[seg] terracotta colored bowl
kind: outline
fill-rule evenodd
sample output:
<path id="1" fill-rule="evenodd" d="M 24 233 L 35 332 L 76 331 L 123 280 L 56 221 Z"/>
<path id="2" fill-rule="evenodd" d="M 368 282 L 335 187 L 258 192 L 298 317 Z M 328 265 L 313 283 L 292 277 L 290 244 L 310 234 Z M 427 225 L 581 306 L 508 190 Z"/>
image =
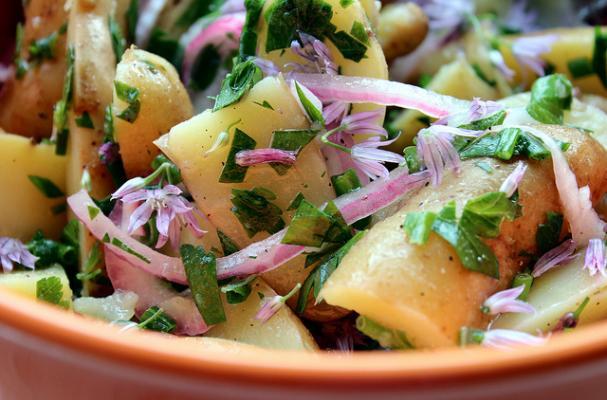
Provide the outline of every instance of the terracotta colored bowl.
<path id="1" fill-rule="evenodd" d="M 514 394 L 520 398 L 553 399 L 605 399 L 604 383 L 607 376 L 607 321 L 552 338 L 547 346 L 509 351 L 494 351 L 478 348 L 462 350 L 452 349 L 437 351 L 381 352 L 349 354 L 329 353 L 275 352 L 248 347 L 240 348 L 173 338 L 169 335 L 141 332 L 121 332 L 116 328 L 69 313 L 4 291 L 0 291 L 0 399 L 246 399 L 397 399 L 512 399 Z"/>

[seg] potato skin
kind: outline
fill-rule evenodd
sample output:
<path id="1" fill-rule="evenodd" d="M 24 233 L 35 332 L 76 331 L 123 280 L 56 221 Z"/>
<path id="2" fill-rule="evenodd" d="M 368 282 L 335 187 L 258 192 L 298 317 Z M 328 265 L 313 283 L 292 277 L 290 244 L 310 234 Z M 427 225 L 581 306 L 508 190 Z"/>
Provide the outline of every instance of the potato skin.
<path id="1" fill-rule="evenodd" d="M 66 50 L 66 34 L 59 35 L 55 50 L 55 57 L 51 60 L 46 60 L 38 66 L 31 65 L 25 75 L 19 80 L 13 75 L 4 85 L 0 94 L 0 127 L 9 132 L 35 138 L 45 138 L 51 135 L 53 119 L 53 106 L 61 97 L 66 66 L 65 54 Z M 27 58 L 29 45 L 32 41 L 45 37 L 58 30 L 67 20 L 67 13 L 64 8 L 65 0 L 30 0 L 25 9 L 26 20 L 24 28 L 24 34 L 21 57 Z"/>
<path id="2" fill-rule="evenodd" d="M 410 245 L 401 226 L 406 214 L 413 211 L 438 210 L 454 199 L 460 212 L 466 201 L 487 192 L 496 191 L 506 177 L 515 167 L 514 163 L 507 164 L 491 159 L 485 159 L 495 168 L 491 176 L 473 164 L 479 160 L 465 161 L 459 179 L 449 174 L 439 188 L 427 187 L 409 197 L 407 202 L 397 213 L 374 226 L 368 233 L 348 254 L 322 290 L 321 295 L 330 304 L 352 309 L 392 328 L 403 330 L 417 347 L 441 347 L 455 344 L 460 326 L 484 327 L 488 321 L 478 308 L 489 295 L 508 286 L 514 274 L 522 269 L 524 260 L 520 254 L 535 251 L 535 234 L 538 224 L 544 222 L 546 211 L 561 211 L 550 159 L 538 162 L 526 161 L 529 167 L 519 191 L 523 214 L 519 219 L 503 222 L 499 238 L 484 241 L 492 248 L 500 263 L 500 279 L 496 280 L 463 268 L 453 248 L 433 233 L 425 246 Z M 576 130 L 553 126 L 541 126 L 553 136 L 572 144 L 565 154 L 582 187 L 589 184 L 595 203 L 607 188 L 607 162 L 605 150 L 586 134 Z"/>
<path id="3" fill-rule="evenodd" d="M 382 48 L 387 61 L 391 61 L 395 58 L 406 55 L 416 49 L 425 38 L 428 31 L 428 18 L 419 6 L 411 1 L 407 3 L 402 3 L 390 4 L 383 7 L 379 16 L 379 22 L 377 28 L 377 38 Z"/>
<path id="4" fill-rule="evenodd" d="M 163 58 L 142 50 L 132 47 L 126 51 L 117 67 L 116 80 L 138 89 L 141 106 L 137 119 L 131 123 L 122 119 L 115 117 L 114 122 L 116 139 L 120 146 L 120 150 L 127 177 L 144 176 L 151 172 L 151 162 L 161 152 L 152 142 L 179 123 L 191 118 L 193 114 L 192 104 L 175 68 Z M 128 106 L 125 102 L 118 99 L 114 91 L 113 110 L 115 116 Z"/>

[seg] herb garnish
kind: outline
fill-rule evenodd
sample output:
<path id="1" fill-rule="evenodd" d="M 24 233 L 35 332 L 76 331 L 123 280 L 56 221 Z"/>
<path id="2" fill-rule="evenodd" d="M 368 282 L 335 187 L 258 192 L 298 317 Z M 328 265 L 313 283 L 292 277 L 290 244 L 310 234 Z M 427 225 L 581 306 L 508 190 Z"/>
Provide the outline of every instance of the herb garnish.
<path id="1" fill-rule="evenodd" d="M 501 110 L 499 111 L 479 120 L 474 121 L 470 123 L 461 125 L 457 128 L 479 131 L 484 131 L 494 126 L 502 124 L 505 119 L 506 115 L 506 111 Z"/>
<path id="2" fill-rule="evenodd" d="M 238 183 L 243 182 L 247 171 L 249 167 L 237 165 L 235 158 L 238 152 L 245 150 L 250 150 L 254 149 L 256 145 L 256 141 L 238 128 L 236 128 L 234 134 L 231 147 L 219 178 L 219 182 L 226 183 Z"/>
<path id="3" fill-rule="evenodd" d="M 120 27 L 115 19 L 111 15 L 108 18 L 108 25 L 110 33 L 113 51 L 115 56 L 116 64 L 120 61 L 126 49 L 126 41 L 123 35 Z"/>
<path id="4" fill-rule="evenodd" d="M 232 71 L 224 79 L 222 83 L 220 92 L 215 100 L 213 111 L 221 109 L 237 102 L 258 82 L 264 77 L 261 69 L 253 62 L 253 58 L 245 61 L 235 64 Z"/>
<path id="5" fill-rule="evenodd" d="M 102 254 L 100 250 L 99 242 L 95 242 L 90 251 L 81 272 L 79 272 L 76 276 L 77 279 L 84 282 L 93 280 L 102 273 L 102 270 L 97 267 L 101 261 Z"/>
<path id="6" fill-rule="evenodd" d="M 539 254 L 543 254 L 559 245 L 563 222 L 563 215 L 557 212 L 550 211 L 546 213 L 546 222 L 539 224 L 536 233 L 536 243 Z"/>
<path id="7" fill-rule="evenodd" d="M 223 253 L 224 256 L 227 256 L 236 252 L 240 250 L 240 249 L 236 243 L 228 236 L 225 233 L 218 229 L 217 232 L 218 238 L 219 238 Z"/>
<path id="8" fill-rule="evenodd" d="M 265 45 L 265 52 L 289 48 L 292 42 L 298 39 L 298 32 L 304 32 L 315 37 L 320 40 L 327 38 L 333 43 L 345 58 L 357 62 L 364 58 L 367 48 L 363 42 L 343 31 L 337 31 L 337 27 L 331 23 L 333 12 L 331 5 L 321 0 L 277 0 L 264 15 L 268 28 L 267 39 Z"/>
<path id="9" fill-rule="evenodd" d="M 526 109 L 530 116 L 539 122 L 550 124 L 556 124 L 560 125 L 563 123 L 564 111 L 570 109 L 573 97 L 573 90 L 571 82 L 563 75 L 559 74 L 554 74 L 539 78 L 534 83 L 531 90 L 531 99 Z"/>
<path id="10" fill-rule="evenodd" d="M 413 347 L 407 338 L 405 333 L 399 330 L 387 328 L 373 320 L 367 317 L 361 315 L 356 318 L 356 328 L 364 334 L 375 340 L 384 348 L 398 350 L 413 349 Z"/>
<path id="11" fill-rule="evenodd" d="M 256 275 L 252 275 L 244 279 L 234 279 L 220 288 L 221 292 L 225 293 L 228 304 L 236 304 L 244 302 L 248 297 L 252 291 L 251 284 L 257 277 Z"/>
<path id="12" fill-rule="evenodd" d="M 231 201 L 233 205 L 232 210 L 249 236 L 252 237 L 259 232 L 267 232 L 271 234 L 278 232 L 286 225 L 281 216 L 283 211 L 271 201 L 277 198 L 272 192 L 262 188 L 255 188 L 251 190 L 232 189 L 232 196 Z"/>
<path id="13" fill-rule="evenodd" d="M 325 208 L 321 210 L 306 200 L 302 199 L 282 241 L 285 244 L 299 245 L 313 247 L 320 247 L 325 243 L 340 243 L 347 240 L 351 237 L 351 231 L 333 202 L 329 202 Z"/>
<path id="14" fill-rule="evenodd" d="M 258 36 L 257 33 L 257 26 L 264 4 L 264 0 L 245 0 L 246 18 L 242 31 L 240 39 L 240 56 L 243 60 L 250 56 L 255 56 L 256 52 Z"/>
<path id="15" fill-rule="evenodd" d="M 127 84 L 119 81 L 114 81 L 115 88 L 117 97 L 128 104 L 128 107 L 115 116 L 126 121 L 132 123 L 137 119 L 141 104 L 139 99 L 140 93 L 138 89 Z"/>
<path id="16" fill-rule="evenodd" d="M 136 43 L 136 29 L 138 20 L 139 6 L 139 0 L 130 0 L 129 5 L 125 14 L 126 21 L 127 25 L 127 39 L 129 43 Z"/>
<path id="17" fill-rule="evenodd" d="M 216 263 L 215 255 L 211 253 L 206 253 L 201 247 L 197 247 L 190 245 L 182 245 L 180 251 L 190 289 L 195 303 L 207 326 L 227 321 L 220 296 L 220 292 L 217 280 Z"/>
<path id="18" fill-rule="evenodd" d="M 64 194 L 61 189 L 54 184 L 50 179 L 38 176 L 33 175 L 29 175 L 28 178 L 38 189 L 44 196 L 51 199 L 56 198 L 64 197 Z"/>
<path id="19" fill-rule="evenodd" d="M 36 295 L 37 299 L 68 309 L 70 304 L 66 301 L 62 300 L 63 296 L 63 286 L 60 278 L 56 276 L 50 276 L 38 280 L 36 283 Z"/>
<path id="20" fill-rule="evenodd" d="M 512 283 L 513 288 L 521 286 L 525 287 L 522 293 L 516 298 L 520 300 L 526 301 L 534 279 L 532 275 L 528 273 L 520 273 L 514 276 Z"/>
<path id="21" fill-rule="evenodd" d="M 337 197 L 360 189 L 362 185 L 358 176 L 354 169 L 347 169 L 343 174 L 337 175 L 331 177 L 331 181 Z M 371 220 L 371 215 L 351 225 L 358 230 L 363 230 L 369 227 Z"/>
<path id="22" fill-rule="evenodd" d="M 85 111 L 83 114 L 75 118 L 75 122 L 78 127 L 86 128 L 90 129 L 94 129 L 94 125 L 89 113 Z"/>
<path id="23" fill-rule="evenodd" d="M 288 130 L 274 131 L 272 136 L 270 148 L 299 152 L 317 136 L 319 130 L 310 129 L 308 130 Z M 270 166 L 280 175 L 284 175 L 293 166 L 277 163 L 270 163 Z"/>
<path id="24" fill-rule="evenodd" d="M 140 322 L 137 327 L 141 328 L 161 332 L 168 333 L 172 332 L 176 327 L 176 322 L 161 309 L 160 307 L 154 306 L 149 308 L 142 314 L 140 318 Z"/>
<path id="25" fill-rule="evenodd" d="M 56 144 L 55 153 L 59 155 L 65 155 L 67 150 L 67 143 L 69 134 L 68 121 L 68 110 L 71 104 L 73 87 L 75 53 L 74 48 L 70 46 L 67 52 L 67 64 L 63 87 L 62 98 L 55 105 L 53 115 L 53 119 L 54 129 L 56 136 L 55 140 Z"/>

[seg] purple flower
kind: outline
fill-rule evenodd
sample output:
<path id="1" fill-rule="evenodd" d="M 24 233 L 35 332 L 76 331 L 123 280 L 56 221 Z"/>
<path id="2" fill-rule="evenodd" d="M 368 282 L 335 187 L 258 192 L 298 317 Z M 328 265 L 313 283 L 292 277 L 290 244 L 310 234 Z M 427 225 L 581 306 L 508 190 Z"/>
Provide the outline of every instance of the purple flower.
<path id="1" fill-rule="evenodd" d="M 460 172 L 461 164 L 459 154 L 452 144 L 453 137 L 451 133 L 455 128 L 437 125 L 431 127 L 420 131 L 417 137 L 417 152 L 422 161 L 431 174 L 431 180 L 433 185 L 438 185 L 442 182 L 443 170 L 446 168 L 452 171 L 456 174 Z"/>
<path id="2" fill-rule="evenodd" d="M 100 147 L 98 152 L 101 162 L 105 165 L 110 165 L 114 163 L 118 159 L 119 155 L 118 146 L 116 143 L 110 142 L 104 142 Z"/>
<path id="3" fill-rule="evenodd" d="M 141 177 L 136 177 L 127 181 L 118 189 L 110 196 L 113 200 L 121 198 L 127 195 L 140 190 L 144 188 L 146 184 L 146 180 Z"/>
<path id="4" fill-rule="evenodd" d="M 514 56 L 519 64 L 520 65 L 532 70 L 539 76 L 543 76 L 546 63 L 545 61 L 541 59 L 541 55 L 550 52 L 553 43 L 558 40 L 558 35 L 541 35 L 543 36 L 521 37 L 515 40 L 512 44 L 512 51 Z"/>
<path id="5" fill-rule="evenodd" d="M 271 61 L 265 59 L 259 58 L 255 58 L 253 61 L 254 64 L 259 67 L 266 76 L 275 76 L 279 74 L 280 72 L 279 68 Z"/>
<path id="6" fill-rule="evenodd" d="M 341 124 L 341 122 L 347 115 L 350 109 L 350 104 L 345 102 L 340 101 L 336 101 L 325 104 L 323 111 L 323 118 L 325 122 L 325 126 L 332 128 L 336 126 Z"/>
<path id="7" fill-rule="evenodd" d="M 181 196 L 182 192 L 177 186 L 171 185 L 167 185 L 160 189 L 142 189 L 128 194 L 122 197 L 121 201 L 126 204 L 137 203 L 143 202 L 137 208 L 130 217 L 128 230 L 129 234 L 132 234 L 149 221 L 153 213 L 156 213 L 156 225 L 159 235 L 156 248 L 163 247 L 169 239 L 174 248 L 179 245 L 180 227 L 182 225 L 188 226 L 196 236 L 200 236 L 205 233 L 200 227 L 194 214 L 195 209 L 185 198 Z"/>
<path id="8" fill-rule="evenodd" d="M 533 346 L 539 346 L 545 344 L 547 340 L 546 338 L 536 336 L 523 332 L 513 330 L 501 329 L 492 329 L 494 330 L 489 330 L 483 333 L 483 337 L 481 345 L 488 347 L 505 350 L 508 350 L 514 347 L 522 345 Z"/>
<path id="9" fill-rule="evenodd" d="M 289 165 L 295 164 L 297 152 L 270 148 L 262 148 L 264 149 L 245 150 L 238 152 L 235 157 L 235 162 L 240 166 L 249 166 L 267 163 L 277 163 Z"/>
<path id="10" fill-rule="evenodd" d="M 4 272 L 9 272 L 13 270 L 13 263 L 17 263 L 31 269 L 35 269 L 35 263 L 39 258 L 33 255 L 32 255 L 24 244 L 20 240 L 7 237 L 0 237 L 0 261 Z"/>
<path id="11" fill-rule="evenodd" d="M 517 287 L 498 292 L 488 298 L 481 307 L 481 311 L 486 314 L 495 315 L 497 314 L 510 312 L 517 313 L 534 313 L 535 311 L 534 307 L 525 301 L 516 299 L 521 295 L 526 286 L 522 285 Z"/>
<path id="12" fill-rule="evenodd" d="M 440 0 L 420 1 L 418 0 L 429 19 L 431 30 L 446 30 L 451 31 L 457 29 L 465 20 L 468 15 L 474 15 L 475 7 L 474 1 L 468 0 Z"/>
<path id="13" fill-rule="evenodd" d="M 527 10 L 528 5 L 526 0 L 517 0 L 510 7 L 508 13 L 501 22 L 502 25 L 514 31 L 523 32 L 529 32 L 536 29 L 535 23 L 538 15 L 536 11 Z"/>
<path id="14" fill-rule="evenodd" d="M 464 112 L 455 113 L 440 119 L 434 122 L 433 125 L 448 125 L 452 127 L 455 127 L 467 124 L 484 119 L 504 109 L 504 106 L 494 101 L 484 101 L 477 97 L 472 101 L 468 110 Z"/>
<path id="15" fill-rule="evenodd" d="M 338 75 L 338 69 L 328 48 L 324 43 L 313 36 L 300 31 L 299 35 L 301 43 L 295 39 L 291 44 L 291 50 L 296 54 L 309 62 L 305 65 L 292 63 L 287 64 L 300 72 L 321 73 L 331 75 Z"/>
<path id="16" fill-rule="evenodd" d="M 341 122 L 341 132 L 352 135 L 363 134 L 374 135 L 383 137 L 387 137 L 388 133 L 382 125 L 378 124 L 378 121 L 382 114 L 382 110 L 374 110 L 376 111 L 362 112 L 349 115 L 343 118 Z"/>
<path id="17" fill-rule="evenodd" d="M 512 173 L 505 179 L 500 188 L 499 191 L 505 193 L 507 197 L 511 197 L 517 190 L 519 185 L 522 180 L 527 169 L 527 165 L 520 160 Z"/>
<path id="18" fill-rule="evenodd" d="M 558 246 L 544 254 L 535 264 L 532 273 L 533 277 L 537 278 L 549 270 L 563 263 L 570 261 L 576 257 L 574 254 L 576 248 L 576 244 L 572 239 L 568 239 Z"/>
<path id="19" fill-rule="evenodd" d="M 606 268 L 607 264 L 607 260 L 606 256 L 604 239 L 600 238 L 589 239 L 589 243 L 585 255 L 584 267 L 583 268 L 589 271 L 590 276 L 594 276 L 598 271 L 603 277 L 607 276 Z"/>
<path id="20" fill-rule="evenodd" d="M 294 296 L 301 287 L 301 283 L 297 283 L 297 285 L 288 293 L 284 296 L 277 295 L 265 298 L 262 306 L 255 316 L 255 318 L 263 323 L 267 322 L 273 316 L 283 307 L 287 300 Z"/>
<path id="21" fill-rule="evenodd" d="M 510 81 L 514 78 L 515 72 L 510 68 L 506 65 L 505 61 L 501 52 L 497 50 L 491 50 L 489 53 L 489 58 L 492 64 L 506 79 Z"/>
<path id="22" fill-rule="evenodd" d="M 389 172 L 383 164 L 387 162 L 395 163 L 399 164 L 405 161 L 404 157 L 400 155 L 390 151 L 378 149 L 378 147 L 382 147 L 393 143 L 396 139 L 385 141 L 381 141 L 376 135 L 365 141 L 353 145 L 351 149 L 351 156 L 357 168 L 371 179 L 386 178 L 389 176 Z"/>

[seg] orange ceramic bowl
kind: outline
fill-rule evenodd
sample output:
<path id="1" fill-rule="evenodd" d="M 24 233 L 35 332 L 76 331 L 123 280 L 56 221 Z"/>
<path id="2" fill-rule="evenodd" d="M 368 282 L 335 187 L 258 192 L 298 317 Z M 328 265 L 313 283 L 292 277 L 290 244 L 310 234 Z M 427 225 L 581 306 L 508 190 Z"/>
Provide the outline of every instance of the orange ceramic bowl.
<path id="1" fill-rule="evenodd" d="M 549 399 L 605 399 L 604 383 L 607 378 L 607 321 L 578 329 L 574 332 L 553 337 L 545 347 L 498 351 L 479 348 L 432 351 L 346 353 L 313 353 L 273 351 L 174 338 L 169 335 L 143 332 L 120 332 L 117 328 L 0 290 L 0 399 L 7 399 L 265 399 L 369 399 L 512 399 L 515 394 L 520 398 Z"/>

